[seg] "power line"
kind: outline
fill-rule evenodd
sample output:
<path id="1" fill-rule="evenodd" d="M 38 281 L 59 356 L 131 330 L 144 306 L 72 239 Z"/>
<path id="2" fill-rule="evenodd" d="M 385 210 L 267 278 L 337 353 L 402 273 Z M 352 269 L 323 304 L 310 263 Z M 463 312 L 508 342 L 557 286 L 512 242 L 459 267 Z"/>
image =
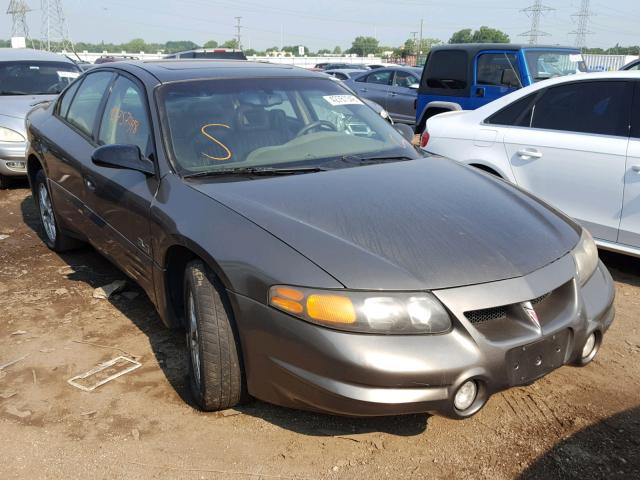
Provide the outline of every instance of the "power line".
<path id="1" fill-rule="evenodd" d="M 534 4 L 522 10 L 521 11 L 531 18 L 531 25 L 530 30 L 519 35 L 520 36 L 529 36 L 529 44 L 534 45 L 538 43 L 539 37 L 548 36 L 549 34 L 540 30 L 540 20 L 542 15 L 555 9 L 542 4 L 542 0 L 535 0 Z"/>
<path id="2" fill-rule="evenodd" d="M 29 37 L 29 32 L 26 18 L 26 14 L 32 10 L 30 8 L 24 0 L 11 0 L 7 9 L 6 13 L 12 16 L 12 24 L 11 37 L 23 37 L 27 40 Z"/>
<path id="3" fill-rule="evenodd" d="M 590 0 L 582 0 L 579 12 L 573 15 L 579 21 L 576 30 L 568 33 L 571 35 L 575 35 L 575 46 L 583 50 L 586 46 L 586 36 L 594 33 L 588 29 L 590 18 L 594 13 L 590 10 Z"/>
<path id="4" fill-rule="evenodd" d="M 66 51 L 70 52 L 74 51 L 73 43 L 70 38 L 62 4 L 62 0 L 41 0 L 41 11 L 42 25 L 41 29 L 42 43 L 42 48 L 51 51 Z"/>

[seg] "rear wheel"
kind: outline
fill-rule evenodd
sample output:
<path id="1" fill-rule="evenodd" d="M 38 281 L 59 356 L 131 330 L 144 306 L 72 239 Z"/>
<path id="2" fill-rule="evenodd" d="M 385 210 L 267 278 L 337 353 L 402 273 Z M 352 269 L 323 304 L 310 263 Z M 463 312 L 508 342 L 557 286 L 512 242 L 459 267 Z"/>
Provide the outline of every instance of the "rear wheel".
<path id="1" fill-rule="evenodd" d="M 40 169 L 36 174 L 35 179 L 34 192 L 36 207 L 40 217 L 45 242 L 49 248 L 57 252 L 63 252 L 81 246 L 82 242 L 66 234 L 60 230 L 56 217 L 55 210 L 51 198 L 44 171 Z"/>
<path id="2" fill-rule="evenodd" d="M 6 189 L 10 186 L 11 180 L 8 176 L 0 174 L 0 190 Z"/>
<path id="3" fill-rule="evenodd" d="M 244 400 L 246 396 L 245 384 L 241 365 L 239 344 L 233 323 L 232 313 L 224 292 L 224 287 L 211 271 L 199 259 L 188 263 L 185 271 L 184 290 L 187 346 L 189 353 L 190 375 L 190 386 L 196 402 L 202 410 L 212 411 L 230 408 Z"/>

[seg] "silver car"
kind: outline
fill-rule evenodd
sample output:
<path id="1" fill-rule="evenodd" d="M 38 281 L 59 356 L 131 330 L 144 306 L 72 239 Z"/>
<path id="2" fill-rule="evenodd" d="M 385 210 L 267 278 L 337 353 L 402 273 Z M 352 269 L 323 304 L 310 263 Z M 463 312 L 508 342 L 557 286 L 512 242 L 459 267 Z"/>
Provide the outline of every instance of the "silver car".
<path id="1" fill-rule="evenodd" d="M 12 177 L 26 176 L 26 165 L 25 154 L 27 146 L 26 141 L 25 118 L 27 114 L 35 105 L 51 100 L 79 75 L 80 71 L 74 63 L 61 55 L 28 49 L 19 49 L 1 48 L 0 53 L 0 188 L 6 188 Z"/>

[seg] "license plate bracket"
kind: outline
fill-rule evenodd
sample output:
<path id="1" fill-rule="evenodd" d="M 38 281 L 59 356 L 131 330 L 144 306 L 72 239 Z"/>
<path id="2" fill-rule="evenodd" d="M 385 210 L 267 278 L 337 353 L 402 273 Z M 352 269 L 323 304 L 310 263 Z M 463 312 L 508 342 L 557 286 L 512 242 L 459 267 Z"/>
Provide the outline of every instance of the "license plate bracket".
<path id="1" fill-rule="evenodd" d="M 507 375 L 512 386 L 526 384 L 531 382 L 541 377 L 564 364 L 570 336 L 569 330 L 563 330 L 536 342 L 509 350 L 506 355 Z"/>

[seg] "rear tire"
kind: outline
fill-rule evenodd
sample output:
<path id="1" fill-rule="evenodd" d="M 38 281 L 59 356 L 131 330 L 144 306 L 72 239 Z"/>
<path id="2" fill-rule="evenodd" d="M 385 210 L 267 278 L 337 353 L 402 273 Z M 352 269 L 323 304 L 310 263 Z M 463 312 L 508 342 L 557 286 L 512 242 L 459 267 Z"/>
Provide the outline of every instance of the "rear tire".
<path id="1" fill-rule="evenodd" d="M 40 220 L 43 232 L 43 238 L 46 244 L 51 250 L 60 253 L 83 246 L 82 242 L 66 234 L 60 230 L 47 182 L 46 176 L 43 170 L 39 170 L 36 174 L 33 194 Z"/>
<path id="2" fill-rule="evenodd" d="M 187 346 L 189 354 L 190 373 L 189 371 L 191 391 L 199 408 L 205 411 L 223 410 L 235 406 L 246 398 L 245 382 L 241 366 L 239 342 L 234 328 L 232 312 L 225 295 L 224 287 L 211 271 L 199 260 L 194 260 L 187 265 L 185 270 L 184 289 Z"/>
<path id="3" fill-rule="evenodd" d="M 11 181 L 10 177 L 0 174 L 0 190 L 3 190 L 9 188 Z"/>

